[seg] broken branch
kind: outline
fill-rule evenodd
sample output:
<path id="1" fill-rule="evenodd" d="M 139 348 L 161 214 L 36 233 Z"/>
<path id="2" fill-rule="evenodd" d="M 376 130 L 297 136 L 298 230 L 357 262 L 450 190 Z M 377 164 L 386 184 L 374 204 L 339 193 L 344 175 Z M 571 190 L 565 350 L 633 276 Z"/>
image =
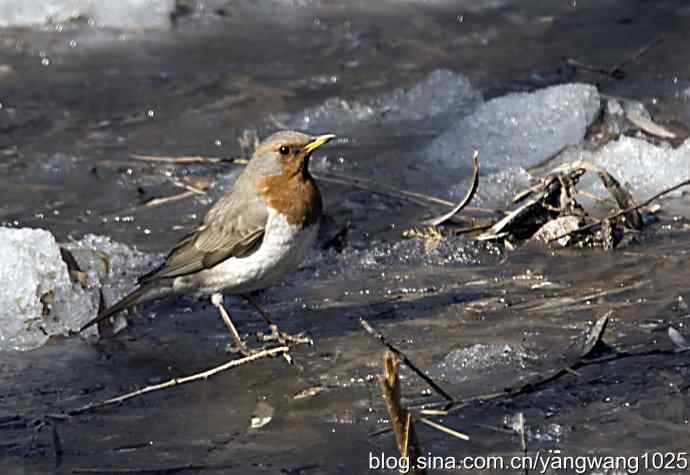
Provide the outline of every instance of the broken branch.
<path id="1" fill-rule="evenodd" d="M 447 400 L 452 402 L 453 398 L 427 375 L 423 372 L 401 351 L 389 342 L 384 335 L 373 328 L 367 321 L 360 317 L 360 324 L 368 334 L 377 339 L 393 353 L 401 359 L 403 363 L 423 380 L 436 392 Z"/>
<path id="2" fill-rule="evenodd" d="M 173 378 L 165 382 L 159 384 L 147 386 L 138 390 L 131 392 L 99 402 L 87 404 L 81 407 L 67 412 L 68 415 L 78 415 L 92 410 L 111 405 L 118 404 L 127 400 L 149 393 L 166 389 L 200 380 L 204 380 L 221 372 L 264 358 L 277 356 L 289 352 L 289 346 L 281 346 L 262 350 L 242 358 L 230 361 L 205 371 L 187 376 L 178 378 Z"/>

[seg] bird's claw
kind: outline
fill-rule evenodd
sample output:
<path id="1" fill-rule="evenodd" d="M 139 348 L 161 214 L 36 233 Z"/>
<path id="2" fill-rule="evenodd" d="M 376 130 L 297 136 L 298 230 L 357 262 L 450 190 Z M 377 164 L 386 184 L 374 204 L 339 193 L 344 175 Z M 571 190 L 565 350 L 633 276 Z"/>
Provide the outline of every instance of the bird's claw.
<path id="1" fill-rule="evenodd" d="M 257 339 L 261 342 L 269 342 L 276 341 L 283 345 L 289 346 L 290 344 L 297 345 L 306 344 L 311 346 L 314 344 L 313 339 L 307 336 L 303 332 L 293 335 L 280 331 L 279 326 L 273 324 L 269 325 L 270 333 L 266 334 L 262 332 L 257 332 Z"/>
<path id="2" fill-rule="evenodd" d="M 257 352 L 257 350 L 253 350 L 249 348 L 245 341 L 240 341 L 238 342 L 230 343 L 226 344 L 225 349 L 225 353 L 235 354 L 239 354 L 244 357 L 248 357 Z"/>

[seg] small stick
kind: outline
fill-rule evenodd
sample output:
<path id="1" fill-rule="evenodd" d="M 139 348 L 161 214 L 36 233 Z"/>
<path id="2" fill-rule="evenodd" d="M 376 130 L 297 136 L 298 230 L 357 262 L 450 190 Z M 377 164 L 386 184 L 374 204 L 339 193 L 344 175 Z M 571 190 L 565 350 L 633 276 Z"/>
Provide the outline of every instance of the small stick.
<path id="1" fill-rule="evenodd" d="M 99 402 L 94 403 L 90 403 L 74 410 L 68 411 L 67 415 L 76 415 L 84 413 L 88 411 L 107 406 L 117 404 L 136 397 L 149 393 L 200 380 L 205 380 L 221 372 L 267 357 L 274 357 L 289 352 L 289 347 L 285 346 L 280 346 L 259 351 L 248 356 L 238 359 L 229 361 L 223 364 L 202 372 L 179 378 L 173 378 L 165 382 L 159 384 L 147 386 L 138 390 Z"/>
<path id="2" fill-rule="evenodd" d="M 515 431 L 493 426 L 486 424 L 479 423 L 475 423 L 474 425 L 485 429 L 501 433 L 513 435 Z"/>
<path id="3" fill-rule="evenodd" d="M 423 417 L 418 417 L 417 420 L 439 431 L 449 435 L 456 438 L 467 441 L 470 440 L 470 437 L 463 433 L 457 431 L 446 426 Z"/>
<path id="4" fill-rule="evenodd" d="M 597 202 L 602 204 L 609 205 L 614 204 L 613 200 L 606 198 L 601 197 L 595 194 L 582 190 L 576 190 L 576 194 L 587 197 Z"/>
<path id="5" fill-rule="evenodd" d="M 337 174 L 330 172 L 327 174 L 321 173 L 311 173 L 318 180 L 325 181 L 358 188 L 372 193 L 399 199 L 403 199 L 425 207 L 434 204 L 445 206 L 451 208 L 455 207 L 456 203 L 451 201 L 425 194 L 401 189 L 382 183 L 378 183 L 369 179 L 342 174 Z M 506 214 L 502 210 L 476 207 L 466 207 L 466 211 L 482 212 L 492 214 Z"/>
<path id="6" fill-rule="evenodd" d="M 665 195 L 683 187 L 690 185 L 690 180 L 685 180 L 656 194 L 644 201 L 633 206 L 621 210 L 606 217 L 593 222 L 571 231 L 566 232 L 549 240 L 549 242 L 557 241 L 573 233 L 580 232 L 602 224 L 604 221 L 614 219 L 621 216 L 641 208 L 647 206 L 654 201 Z"/>
<path id="7" fill-rule="evenodd" d="M 460 203 L 459 203 L 448 212 L 438 217 L 423 221 L 423 224 L 434 226 L 438 226 L 450 219 L 456 214 L 467 206 L 476 193 L 479 183 L 479 152 L 475 150 L 472 158 L 473 162 L 473 176 L 470 188 Z"/>
<path id="8" fill-rule="evenodd" d="M 148 208 L 149 209 L 176 202 L 199 194 L 199 191 L 195 189 L 196 190 L 188 190 L 184 192 L 174 195 L 158 198 L 154 198 L 146 202 L 139 207 L 135 207 L 130 211 L 134 211 L 138 209 Z"/>
<path id="9" fill-rule="evenodd" d="M 360 324 L 368 334 L 377 339 L 393 353 L 400 358 L 401 358 L 402 362 L 423 380 L 436 392 L 447 400 L 450 401 L 455 400 L 435 382 L 415 365 L 411 361 L 405 354 L 390 343 L 383 334 L 376 330 L 364 319 L 360 317 Z"/>
<path id="10" fill-rule="evenodd" d="M 318 173 L 312 172 L 313 177 L 319 180 L 358 188 L 376 194 L 410 201 L 422 206 L 427 206 L 431 204 L 438 204 L 452 208 L 456 206 L 454 202 L 421 193 L 404 190 L 388 185 L 377 183 L 369 179 L 330 172 L 324 173 Z M 142 155 L 130 155 L 135 159 L 144 161 L 177 164 L 188 164 L 192 163 L 213 164 L 227 163 L 240 164 L 246 164 L 248 160 L 232 158 L 226 159 L 214 157 L 195 156 L 170 157 Z M 482 212 L 493 214 L 503 212 L 499 210 L 476 207 L 460 207 L 469 211 Z"/>
<path id="11" fill-rule="evenodd" d="M 171 473 L 201 470 L 210 468 L 206 465 L 194 464 L 180 466 L 166 467 L 138 468 L 76 468 L 72 469 L 72 474 L 110 474 L 114 475 L 135 474 L 171 474 Z"/>
<path id="12" fill-rule="evenodd" d="M 565 61 L 567 64 L 576 68 L 606 76 L 610 76 L 610 70 L 587 64 L 577 60 L 573 58 L 566 58 Z"/>
<path id="13" fill-rule="evenodd" d="M 665 39 L 663 35 L 660 35 L 649 42 L 640 48 L 632 55 L 622 61 L 617 65 L 607 69 L 587 64 L 579 61 L 573 58 L 566 58 L 566 63 L 574 67 L 615 79 L 622 79 L 624 75 L 623 69 L 635 61 L 636 61 L 650 50 L 660 44 Z"/>
<path id="14" fill-rule="evenodd" d="M 379 376 L 378 380 L 382 395 L 388 411 L 390 422 L 395 434 L 396 444 L 401 456 L 409 461 L 409 473 L 413 474 L 422 475 L 426 473 L 426 470 L 416 468 L 416 462 L 422 452 L 415 432 L 410 413 L 402 406 L 400 399 L 400 386 L 398 374 L 398 362 L 392 352 L 388 351 L 384 355 L 384 374 Z"/>
<path id="15" fill-rule="evenodd" d="M 145 155 L 131 154 L 130 156 L 135 159 L 143 161 L 176 164 L 191 164 L 195 163 L 210 164 L 222 164 L 227 163 L 246 164 L 247 160 L 232 158 L 224 158 L 201 156 L 180 156 L 176 157 L 158 156 Z"/>
<path id="16" fill-rule="evenodd" d="M 658 45 L 665 40 L 664 35 L 659 35 L 658 37 L 654 38 L 649 42 L 640 48 L 631 56 L 609 70 L 608 74 L 614 78 L 622 72 L 622 70 L 630 64 L 637 60 L 645 54 L 650 50 Z"/>
<path id="17" fill-rule="evenodd" d="M 107 218 L 130 213 L 135 213 L 173 203 L 192 197 L 199 195 L 199 191 L 195 189 L 195 190 L 188 189 L 188 190 L 178 194 L 160 198 L 154 198 L 145 202 L 144 204 L 136 206 L 123 210 L 104 214 L 102 217 Z"/>
<path id="18" fill-rule="evenodd" d="M 467 227 L 461 228 L 450 229 L 449 234 L 454 236 L 490 229 L 494 223 L 489 223 Z"/>
<path id="19" fill-rule="evenodd" d="M 419 411 L 421 415 L 430 416 L 446 416 L 448 415 L 448 411 L 440 409 L 423 409 Z"/>

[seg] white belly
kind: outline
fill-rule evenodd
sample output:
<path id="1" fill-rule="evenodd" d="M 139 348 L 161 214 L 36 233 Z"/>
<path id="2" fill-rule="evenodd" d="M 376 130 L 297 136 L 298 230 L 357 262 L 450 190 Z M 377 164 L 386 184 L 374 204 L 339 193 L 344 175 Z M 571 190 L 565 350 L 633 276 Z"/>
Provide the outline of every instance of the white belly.
<path id="1" fill-rule="evenodd" d="M 284 275 L 297 269 L 310 250 L 316 238 L 319 225 L 315 224 L 303 229 L 290 224 L 273 210 L 269 210 L 269 215 L 263 240 L 258 249 L 248 256 L 239 258 L 230 258 L 213 267 L 194 276 L 177 278 L 174 283 L 175 290 L 198 290 L 205 293 L 223 292 L 230 293 L 244 293 L 268 287 L 281 279 Z"/>

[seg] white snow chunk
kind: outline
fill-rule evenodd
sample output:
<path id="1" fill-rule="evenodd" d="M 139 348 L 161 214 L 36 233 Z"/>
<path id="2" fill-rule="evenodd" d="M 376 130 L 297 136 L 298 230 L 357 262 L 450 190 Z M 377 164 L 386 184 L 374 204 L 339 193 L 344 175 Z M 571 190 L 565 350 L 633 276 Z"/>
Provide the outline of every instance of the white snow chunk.
<path id="1" fill-rule="evenodd" d="M 420 82 L 408 89 L 400 88 L 362 102 L 345 100 L 337 97 L 331 98 L 320 105 L 293 115 L 279 118 L 287 127 L 302 130 L 337 130 L 350 125 L 357 125 L 363 123 L 386 124 L 402 122 L 414 122 L 448 116 L 455 118 L 471 113 L 482 101 L 481 93 L 475 89 L 464 75 L 445 70 L 436 70 Z"/>
<path id="2" fill-rule="evenodd" d="M 51 335 L 67 334 L 71 330 L 77 330 L 82 322 L 96 314 L 97 305 L 79 285 L 71 282 L 66 264 L 62 260 L 59 248 L 51 232 L 39 229 L 22 229 L 0 228 L 0 350 L 29 350 L 43 345 Z"/>
<path id="3" fill-rule="evenodd" d="M 466 168 L 467 177 L 471 172 L 471 157 L 476 149 L 480 154 L 480 163 L 484 172 L 494 172 L 507 168 L 522 167 L 527 169 L 545 160 L 567 146 L 581 143 L 588 127 L 600 112 L 600 98 L 597 89 L 591 85 L 575 83 L 550 87 L 530 93 L 515 93 L 493 99 L 480 106 L 473 114 L 462 118 L 431 143 L 427 151 L 427 156 L 440 161 L 443 166 L 456 169 Z"/>
<path id="4" fill-rule="evenodd" d="M 94 21 L 97 26 L 117 28 L 133 29 L 166 28 L 170 23 L 170 13 L 174 10 L 175 0 L 0 0 L 0 27 L 41 25 L 47 23 L 57 23 L 80 17 L 86 17 Z"/>

